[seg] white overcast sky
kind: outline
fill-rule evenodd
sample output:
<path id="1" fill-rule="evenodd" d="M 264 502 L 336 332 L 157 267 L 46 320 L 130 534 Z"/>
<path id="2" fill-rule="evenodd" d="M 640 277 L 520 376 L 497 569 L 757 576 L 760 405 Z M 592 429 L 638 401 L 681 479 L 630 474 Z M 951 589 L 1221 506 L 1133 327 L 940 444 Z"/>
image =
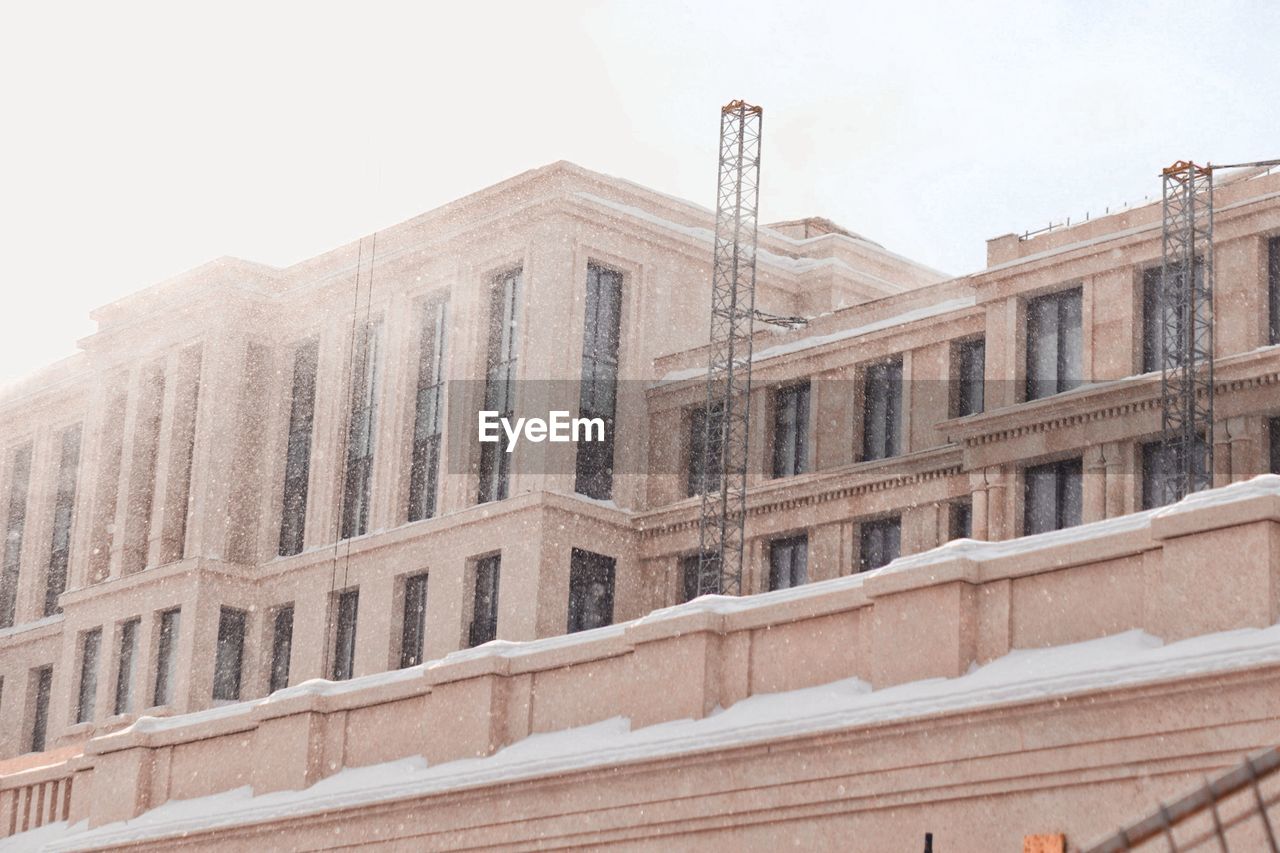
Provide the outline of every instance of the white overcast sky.
<path id="1" fill-rule="evenodd" d="M 540 164 L 566 159 L 708 205 L 713 204 L 718 106 L 737 97 L 765 106 L 761 220 L 822 215 L 934 267 L 959 275 L 983 266 L 986 238 L 1158 193 L 1158 167 L 1181 157 L 1222 162 L 1280 157 L 1280 4 L 1273 0 L 1186 3 L 1077 0 L 970 2 L 644 2 L 404 3 L 5 3 L 0 13 L 0 230 L 5 268 L 0 313 L 0 384 L 74 351 L 76 339 L 94 330 L 88 310 L 224 254 L 285 266 Z"/>

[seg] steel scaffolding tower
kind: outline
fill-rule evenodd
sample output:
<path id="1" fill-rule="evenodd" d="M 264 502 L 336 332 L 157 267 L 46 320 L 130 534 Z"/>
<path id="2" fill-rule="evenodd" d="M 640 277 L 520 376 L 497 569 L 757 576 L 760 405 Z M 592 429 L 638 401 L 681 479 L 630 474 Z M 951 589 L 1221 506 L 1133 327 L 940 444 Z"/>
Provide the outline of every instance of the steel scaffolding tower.
<path id="1" fill-rule="evenodd" d="M 1160 286 L 1162 446 L 1166 480 L 1165 497 L 1177 501 L 1188 494 L 1212 486 L 1214 397 L 1213 338 L 1213 168 L 1179 160 L 1162 172 L 1162 269 Z"/>
<path id="2" fill-rule="evenodd" d="M 762 109 L 737 99 L 721 109 L 718 185 L 713 267 L 710 337 L 704 440 L 701 465 L 700 553 L 698 567 L 697 593 L 741 594 L 742 587 L 752 345 L 756 275 L 757 223 Z"/>

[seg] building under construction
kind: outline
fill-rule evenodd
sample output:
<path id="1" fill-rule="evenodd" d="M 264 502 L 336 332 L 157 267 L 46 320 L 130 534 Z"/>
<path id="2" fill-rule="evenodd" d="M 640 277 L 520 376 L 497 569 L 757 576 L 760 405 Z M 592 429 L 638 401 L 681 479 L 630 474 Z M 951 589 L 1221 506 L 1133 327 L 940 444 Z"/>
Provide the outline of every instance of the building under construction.
<path id="1" fill-rule="evenodd" d="M 948 277 L 820 217 L 759 226 L 761 111 L 740 102 L 724 110 L 716 211 L 563 163 L 548 165 L 287 269 L 223 258 L 100 309 L 80 352 L 0 394 L 0 838 L 54 849 L 380 845 L 434 849 L 559 847 L 922 850 L 928 832 L 937 851 L 1077 848 L 1103 839 L 1280 741 L 1280 478 L 1280 417 L 1280 175 L 1261 168 L 1171 168 L 1164 200 L 1039 233 L 992 238 L 984 270 Z M 541 418 L 561 407 L 608 424 L 603 442 L 479 441 L 476 412 Z M 1263 822 L 1225 806 L 1231 849 L 1267 850 Z M 1213 839 L 1210 811 L 1190 809 L 1148 839 Z M 1259 762 L 1261 813 L 1280 792 L 1280 779 Z"/>

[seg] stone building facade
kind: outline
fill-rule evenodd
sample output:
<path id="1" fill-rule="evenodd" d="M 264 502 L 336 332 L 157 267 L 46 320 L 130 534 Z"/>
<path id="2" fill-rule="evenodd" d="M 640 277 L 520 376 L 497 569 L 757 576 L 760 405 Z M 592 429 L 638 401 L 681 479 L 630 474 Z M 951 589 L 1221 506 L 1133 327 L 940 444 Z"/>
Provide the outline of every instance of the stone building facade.
<path id="1" fill-rule="evenodd" d="M 98 328 L 74 355 L 0 395 L 0 521 L 5 524 L 0 610 L 0 770 L 30 765 L 34 751 L 74 752 L 144 716 L 178 715 L 263 696 L 315 678 L 343 680 L 416 665 L 489 640 L 530 641 L 629 620 L 686 600 L 698 545 L 697 462 L 702 431 L 712 215 L 708 210 L 560 162 L 519 176 L 358 242 L 283 269 L 224 258 L 95 311 Z M 1123 516 L 1161 504 L 1159 374 L 1150 370 L 1157 305 L 1150 270 L 1159 265 L 1159 206 L 1147 205 L 1040 235 L 991 239 L 985 270 L 951 279 L 819 218 L 776 224 L 760 230 L 758 308 L 810 319 L 801 330 L 756 326 L 745 591 L 755 593 L 854 575 L 961 537 L 997 541 Z M 1215 214 L 1217 397 L 1213 452 L 1218 486 L 1247 479 L 1280 465 L 1280 175 L 1242 173 L 1220 183 Z M 610 421 L 608 447 L 523 441 L 510 455 L 475 440 L 476 409 L 535 414 L 556 403 Z"/>

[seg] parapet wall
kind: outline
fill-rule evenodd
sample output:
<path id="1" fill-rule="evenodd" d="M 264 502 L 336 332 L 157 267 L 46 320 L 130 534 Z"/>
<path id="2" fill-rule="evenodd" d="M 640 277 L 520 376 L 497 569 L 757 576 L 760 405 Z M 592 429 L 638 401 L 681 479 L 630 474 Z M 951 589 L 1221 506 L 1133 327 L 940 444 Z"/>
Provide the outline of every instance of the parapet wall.
<path id="1" fill-rule="evenodd" d="M 259 699 L 169 719 L 143 718 L 126 730 L 92 739 L 82 755 L 0 778 L 0 836 L 63 818 L 96 826 L 133 817 L 168 800 L 193 798 L 249 785 L 255 794 L 307 787 L 341 769 L 421 755 L 431 764 L 490 754 L 531 734 L 561 730 L 622 716 L 635 728 L 682 719 L 699 719 L 750 696 L 860 678 L 876 689 L 927 678 L 952 678 L 1014 649 L 1063 645 L 1138 628 L 1168 641 L 1237 628 L 1271 626 L 1280 614 L 1280 476 L 1266 476 L 1194 496 L 1175 506 L 1007 542 L 961 541 L 895 562 L 883 570 L 746 598 L 708 597 L 601 630 L 525 643 L 495 642 L 417 667 L 338 683 L 314 680 Z"/>

